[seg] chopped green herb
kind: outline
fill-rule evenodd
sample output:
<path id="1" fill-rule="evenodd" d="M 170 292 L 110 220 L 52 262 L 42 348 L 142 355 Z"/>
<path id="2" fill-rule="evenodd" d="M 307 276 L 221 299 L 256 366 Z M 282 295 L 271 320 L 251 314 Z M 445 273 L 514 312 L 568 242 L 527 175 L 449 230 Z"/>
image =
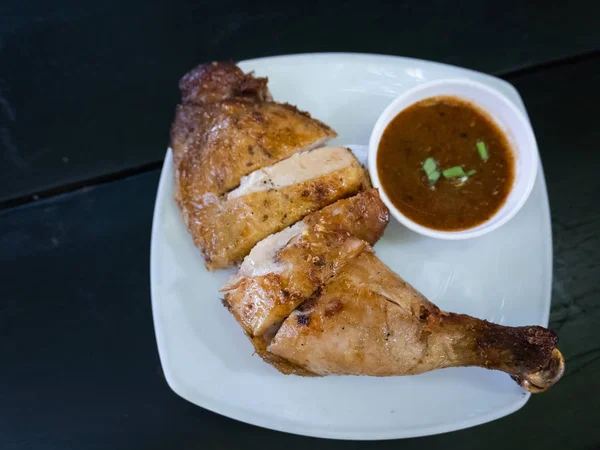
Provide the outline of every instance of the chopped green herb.
<path id="1" fill-rule="evenodd" d="M 437 182 L 441 175 L 437 167 L 437 164 L 433 158 L 429 157 L 423 162 L 422 167 L 426 174 L 428 178 L 432 187 Z"/>
<path id="2" fill-rule="evenodd" d="M 484 142 L 480 141 L 476 142 L 476 146 L 481 158 L 483 161 L 487 161 L 489 157 L 487 148 Z"/>
<path id="3" fill-rule="evenodd" d="M 476 170 L 472 169 L 473 170 L 468 170 L 470 171 L 466 172 L 466 176 L 470 177 L 471 176 L 475 174 L 476 172 Z"/>
<path id="4" fill-rule="evenodd" d="M 424 170 L 428 177 L 435 171 L 437 171 L 437 165 L 434 159 L 430 157 L 424 161 L 422 166 Z"/>
<path id="5" fill-rule="evenodd" d="M 456 166 L 444 170 L 442 175 L 446 178 L 456 178 L 460 177 L 461 178 L 466 176 L 465 172 L 461 166 Z"/>

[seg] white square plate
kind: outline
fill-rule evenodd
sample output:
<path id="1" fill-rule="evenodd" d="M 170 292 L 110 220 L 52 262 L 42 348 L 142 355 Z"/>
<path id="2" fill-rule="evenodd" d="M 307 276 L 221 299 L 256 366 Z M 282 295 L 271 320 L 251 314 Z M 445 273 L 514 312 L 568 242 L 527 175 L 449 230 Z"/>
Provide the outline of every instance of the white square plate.
<path id="1" fill-rule="evenodd" d="M 318 437 L 354 439 L 380 439 L 413 437 L 455 430 L 487 422 L 516 411 L 530 398 L 507 374 L 478 368 L 457 368 L 440 370 L 417 376 L 384 378 L 331 376 L 317 379 L 282 375 L 253 354 L 253 348 L 229 312 L 221 304 L 218 290 L 233 271 L 206 272 L 201 256 L 184 226 L 173 198 L 173 167 L 170 151 L 165 160 L 157 194 L 151 243 L 151 288 L 154 320 L 159 352 L 166 379 L 173 390 L 188 401 L 231 418 L 277 430 Z M 440 241 L 417 235 L 392 220 L 375 250 L 380 258 L 442 309 L 464 313 L 506 325 L 548 325 L 552 270 L 552 251 L 549 209 L 544 177 L 541 169 L 531 196 L 519 214 L 507 224 L 489 235 L 466 241 Z M 333 127 L 339 133 L 338 144 L 367 144 L 373 125 L 384 108 L 401 92 L 419 83 L 444 78 L 466 78 L 482 82 L 502 92 L 525 112 L 523 104 L 515 88 L 500 79 L 460 68 L 419 60 L 385 56 L 346 54 L 311 54 L 257 59 L 240 63 L 243 70 L 269 77 L 269 87 L 276 101 L 292 103 Z"/>

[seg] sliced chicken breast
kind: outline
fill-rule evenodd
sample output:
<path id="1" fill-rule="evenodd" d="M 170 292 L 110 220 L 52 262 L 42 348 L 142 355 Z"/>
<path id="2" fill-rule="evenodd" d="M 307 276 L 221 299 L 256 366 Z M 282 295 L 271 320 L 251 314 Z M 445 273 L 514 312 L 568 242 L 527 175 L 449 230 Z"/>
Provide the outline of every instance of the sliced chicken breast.
<path id="1" fill-rule="evenodd" d="M 337 135 L 330 127 L 289 105 L 273 102 L 267 87 L 267 79 L 243 73 L 235 64 L 214 62 L 196 67 L 182 78 L 180 85 L 182 103 L 177 108 L 171 131 L 171 145 L 180 188 L 179 197 L 184 203 L 189 195 L 192 202 L 206 193 L 220 195 L 237 186 L 241 177 L 267 165 L 273 164 L 294 154 L 320 146 Z"/>
<path id="2" fill-rule="evenodd" d="M 369 186 L 368 176 L 349 149 L 339 147 L 325 147 L 302 153 L 254 173 L 243 179 L 239 187 L 228 194 L 220 197 L 207 193 L 188 210 L 188 225 L 197 246 L 202 250 L 207 266 L 210 270 L 228 267 L 241 261 L 259 241 L 295 223 L 311 212 L 318 210 L 342 198 L 351 196 Z"/>
<path id="3" fill-rule="evenodd" d="M 207 193 L 220 195 L 238 186 L 242 177 L 254 171 L 287 158 L 296 153 L 319 147 L 335 136 L 335 132 L 322 123 L 299 111 L 293 106 L 271 102 L 256 102 L 235 98 L 207 105 L 194 105 L 186 104 L 178 106 L 171 132 L 171 143 L 176 171 L 176 195 L 181 207 L 185 208 Z"/>
<path id="4" fill-rule="evenodd" d="M 185 224 L 203 250 L 209 246 L 210 232 L 204 234 L 198 222 L 206 224 L 202 219 L 207 214 L 197 212 L 210 204 L 220 210 L 223 204 L 218 197 L 237 187 L 243 177 L 255 171 L 282 161 L 297 153 L 320 147 L 337 135 L 331 128 L 290 105 L 273 102 L 267 87 L 267 79 L 243 73 L 234 63 L 214 63 L 197 66 L 182 78 L 180 85 L 182 104 L 178 105 L 172 126 L 170 146 L 173 154 L 175 173 L 175 199 L 180 209 Z M 215 255 L 215 261 L 207 261 L 207 266 L 212 268 L 225 267 L 246 254 L 234 254 L 232 261 L 227 261 L 227 248 L 210 248 L 204 253 L 210 257 L 213 251 L 222 255 Z"/>

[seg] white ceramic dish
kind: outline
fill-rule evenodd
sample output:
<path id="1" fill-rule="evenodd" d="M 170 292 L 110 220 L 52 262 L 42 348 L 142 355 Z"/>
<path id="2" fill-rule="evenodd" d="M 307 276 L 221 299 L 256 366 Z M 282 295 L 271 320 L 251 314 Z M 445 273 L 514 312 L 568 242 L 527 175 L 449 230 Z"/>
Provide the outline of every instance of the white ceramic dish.
<path id="1" fill-rule="evenodd" d="M 468 79 L 441 79 L 417 85 L 399 95 L 383 112 L 375 124 L 369 143 L 369 171 L 374 186 L 380 188 L 382 199 L 398 221 L 415 232 L 434 238 L 458 240 L 481 236 L 497 229 L 516 215 L 528 198 L 534 185 L 538 169 L 538 148 L 531 125 L 526 115 L 499 90 L 488 85 Z M 515 161 L 515 178 L 509 196 L 499 210 L 487 221 L 475 227 L 458 231 L 441 231 L 425 227 L 411 220 L 395 207 L 381 186 L 376 165 L 378 147 L 382 136 L 388 124 L 402 111 L 413 104 L 424 99 L 439 96 L 454 96 L 470 102 L 486 112 L 507 137 L 514 153 Z"/>
<path id="2" fill-rule="evenodd" d="M 165 160 L 157 194 L 151 243 L 151 289 L 154 321 L 159 352 L 166 380 L 175 392 L 192 403 L 242 421 L 277 430 L 318 437 L 354 439 L 382 439 L 411 437 L 451 431 L 487 422 L 516 411 L 527 402 L 529 395 L 503 373 L 477 368 L 444 369 L 417 376 L 385 378 L 347 377 L 304 378 L 282 375 L 252 354 L 252 347 L 228 311 L 220 304 L 218 290 L 233 271 L 206 272 L 201 256 L 183 224 L 173 198 L 173 169 L 170 151 Z M 392 221 L 375 249 L 380 258 L 444 310 L 461 312 L 506 325 L 548 324 L 552 270 L 552 249 L 548 202 L 542 168 L 528 201 L 514 219 L 492 234 L 468 241 L 442 241 L 421 236 Z M 524 113 L 524 107 L 516 90 L 505 81 L 479 73 L 428 61 L 383 56 L 347 54 L 312 54 L 258 59 L 240 63 L 242 68 L 270 78 L 269 86 L 276 99 L 297 105 L 334 127 L 340 135 L 336 142 L 367 144 L 376 119 L 394 98 L 415 85 L 442 78 L 473 79 L 499 90 Z"/>

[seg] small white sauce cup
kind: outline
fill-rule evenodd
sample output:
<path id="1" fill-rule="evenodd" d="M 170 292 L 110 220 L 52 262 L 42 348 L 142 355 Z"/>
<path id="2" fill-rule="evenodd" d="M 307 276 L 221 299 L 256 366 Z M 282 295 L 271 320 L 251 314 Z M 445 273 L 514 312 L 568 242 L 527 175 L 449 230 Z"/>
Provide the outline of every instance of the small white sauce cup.
<path id="1" fill-rule="evenodd" d="M 405 92 L 393 101 L 383 112 L 376 123 L 370 138 L 369 146 L 368 165 L 373 185 L 379 189 L 381 198 L 396 219 L 406 227 L 420 234 L 435 238 L 450 240 L 461 240 L 480 236 L 499 228 L 517 214 L 529 196 L 533 187 L 538 169 L 538 149 L 534 134 L 528 118 L 509 100 L 501 93 L 483 84 L 468 80 L 447 79 L 422 84 Z M 474 227 L 458 231 L 442 231 L 423 226 L 408 218 L 393 205 L 382 186 L 378 175 L 377 156 L 380 140 L 388 124 L 404 109 L 424 99 L 439 96 L 452 96 L 469 102 L 485 112 L 506 135 L 514 155 L 515 171 L 512 188 L 505 202 L 493 216 L 485 222 Z"/>

